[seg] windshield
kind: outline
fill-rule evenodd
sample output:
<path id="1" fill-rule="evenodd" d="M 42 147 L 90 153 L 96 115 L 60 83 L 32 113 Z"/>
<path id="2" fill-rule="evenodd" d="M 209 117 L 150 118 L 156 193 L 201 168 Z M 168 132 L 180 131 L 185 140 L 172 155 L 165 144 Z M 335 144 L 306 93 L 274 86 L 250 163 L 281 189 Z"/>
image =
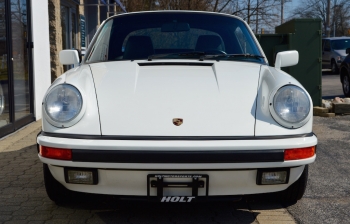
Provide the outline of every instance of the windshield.
<path id="1" fill-rule="evenodd" d="M 333 40 L 331 41 L 332 49 L 337 50 L 345 50 L 346 48 L 350 48 L 350 37 L 349 39 L 345 39 Z"/>
<path id="2" fill-rule="evenodd" d="M 205 57 L 205 60 L 233 60 L 248 61 L 260 63 L 265 63 L 261 54 L 245 23 L 235 18 L 216 14 L 202 13 L 178 12 L 154 12 L 152 13 L 136 13 L 117 16 L 107 21 L 103 26 L 94 42 L 87 53 L 86 62 L 88 63 L 106 61 L 133 60 L 145 60 L 154 58 L 158 59 L 162 58 L 173 59 L 189 59 L 198 58 L 204 55 L 217 55 L 221 57 Z M 237 55 L 234 57 L 224 56 L 227 55 Z M 253 57 L 247 57 L 247 55 L 256 55 Z"/>

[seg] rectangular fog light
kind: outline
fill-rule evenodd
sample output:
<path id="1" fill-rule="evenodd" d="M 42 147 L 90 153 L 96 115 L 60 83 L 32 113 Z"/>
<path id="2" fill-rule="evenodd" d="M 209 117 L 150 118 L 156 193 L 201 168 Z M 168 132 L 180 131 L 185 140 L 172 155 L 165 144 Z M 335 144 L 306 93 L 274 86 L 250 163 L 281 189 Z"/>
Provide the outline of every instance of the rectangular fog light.
<path id="1" fill-rule="evenodd" d="M 267 185 L 284 184 L 288 183 L 289 179 L 289 168 L 287 169 L 259 169 L 257 173 L 257 184 L 260 185 Z"/>
<path id="2" fill-rule="evenodd" d="M 98 181 L 97 172 L 97 170 L 95 169 L 83 169 L 77 168 L 79 169 L 69 168 L 65 168 L 65 177 L 66 183 L 79 184 L 96 185 Z"/>

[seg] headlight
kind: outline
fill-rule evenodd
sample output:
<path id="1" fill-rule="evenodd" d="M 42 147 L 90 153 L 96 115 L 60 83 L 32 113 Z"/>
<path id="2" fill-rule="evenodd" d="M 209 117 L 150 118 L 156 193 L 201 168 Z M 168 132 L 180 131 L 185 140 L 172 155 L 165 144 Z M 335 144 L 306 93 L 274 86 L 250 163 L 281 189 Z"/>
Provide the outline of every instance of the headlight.
<path id="1" fill-rule="evenodd" d="M 83 101 L 82 96 L 79 90 L 73 86 L 68 84 L 60 84 L 51 89 L 45 98 L 44 107 L 48 120 L 52 125 L 59 127 L 68 127 L 74 125 L 82 117 L 81 113 L 83 106 Z"/>
<path id="2" fill-rule="evenodd" d="M 270 103 L 270 111 L 274 119 L 280 124 L 285 127 L 290 128 L 298 128 L 304 125 L 311 117 L 310 112 L 311 103 L 307 94 L 304 90 L 299 87 L 292 85 L 286 85 L 277 90 L 275 94 L 271 96 Z"/>
<path id="3" fill-rule="evenodd" d="M 342 61 L 347 57 L 345 56 L 337 56 L 336 60 L 337 58 L 337 61 Z"/>

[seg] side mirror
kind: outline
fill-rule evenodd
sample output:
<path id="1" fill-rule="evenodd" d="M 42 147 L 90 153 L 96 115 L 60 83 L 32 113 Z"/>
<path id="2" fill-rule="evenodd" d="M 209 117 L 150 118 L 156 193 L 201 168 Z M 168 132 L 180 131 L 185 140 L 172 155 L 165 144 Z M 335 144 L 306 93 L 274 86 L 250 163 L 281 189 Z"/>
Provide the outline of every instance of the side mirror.
<path id="1" fill-rule="evenodd" d="M 298 51 L 294 50 L 290 51 L 286 51 L 277 53 L 275 63 L 275 67 L 276 69 L 280 69 L 281 67 L 285 67 L 292 66 L 298 64 L 299 58 L 299 56 Z"/>
<path id="2" fill-rule="evenodd" d="M 60 50 L 59 57 L 60 63 L 64 65 L 75 65 L 80 63 L 80 60 L 81 56 L 79 59 L 79 54 L 77 50 L 62 50 L 61 52 Z"/>
<path id="3" fill-rule="evenodd" d="M 81 63 L 82 59 L 82 55 L 81 50 L 77 49 L 75 49 L 78 53 L 79 59 L 79 63 Z"/>
<path id="4" fill-rule="evenodd" d="M 350 54 L 350 48 L 347 48 L 346 50 L 346 54 Z"/>

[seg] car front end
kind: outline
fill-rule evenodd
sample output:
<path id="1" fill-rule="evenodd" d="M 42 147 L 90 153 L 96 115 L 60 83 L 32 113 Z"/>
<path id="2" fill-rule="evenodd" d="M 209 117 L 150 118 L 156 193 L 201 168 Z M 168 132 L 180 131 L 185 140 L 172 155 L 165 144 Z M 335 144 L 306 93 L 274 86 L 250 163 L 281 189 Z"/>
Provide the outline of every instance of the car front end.
<path id="1" fill-rule="evenodd" d="M 232 16 L 221 14 L 198 12 L 149 12 L 127 14 L 113 17 L 104 22 L 94 38 L 82 65 L 70 70 L 55 81 L 49 89 L 43 102 L 43 122 L 42 131 L 37 138 L 39 159 L 44 163 L 45 184 L 49 197 L 55 201 L 61 200 L 63 190 L 101 194 L 136 197 L 163 202 L 190 202 L 202 199 L 274 192 L 289 192 L 283 196 L 286 201 L 295 201 L 301 198 L 305 188 L 298 187 L 301 182 L 306 185 L 308 164 L 315 162 L 317 139 L 312 130 L 312 100 L 300 83 L 279 68 L 295 64 L 297 52 L 288 52 L 277 56 L 275 68 L 269 66 L 260 47 L 251 31 L 244 21 Z"/>
<path id="2" fill-rule="evenodd" d="M 347 55 L 343 55 L 337 54 L 335 58 L 337 65 L 340 69 L 341 65 L 341 63 L 345 60 L 346 56 Z M 344 52 L 345 54 L 345 49 Z"/>
<path id="3" fill-rule="evenodd" d="M 333 53 L 333 57 L 336 63 L 338 68 L 342 67 L 341 66 L 341 64 L 345 59 L 347 55 L 346 52 L 347 47 L 348 48 L 350 48 L 350 38 L 344 37 L 338 37 L 334 38 L 331 38 L 331 44 Z"/>

